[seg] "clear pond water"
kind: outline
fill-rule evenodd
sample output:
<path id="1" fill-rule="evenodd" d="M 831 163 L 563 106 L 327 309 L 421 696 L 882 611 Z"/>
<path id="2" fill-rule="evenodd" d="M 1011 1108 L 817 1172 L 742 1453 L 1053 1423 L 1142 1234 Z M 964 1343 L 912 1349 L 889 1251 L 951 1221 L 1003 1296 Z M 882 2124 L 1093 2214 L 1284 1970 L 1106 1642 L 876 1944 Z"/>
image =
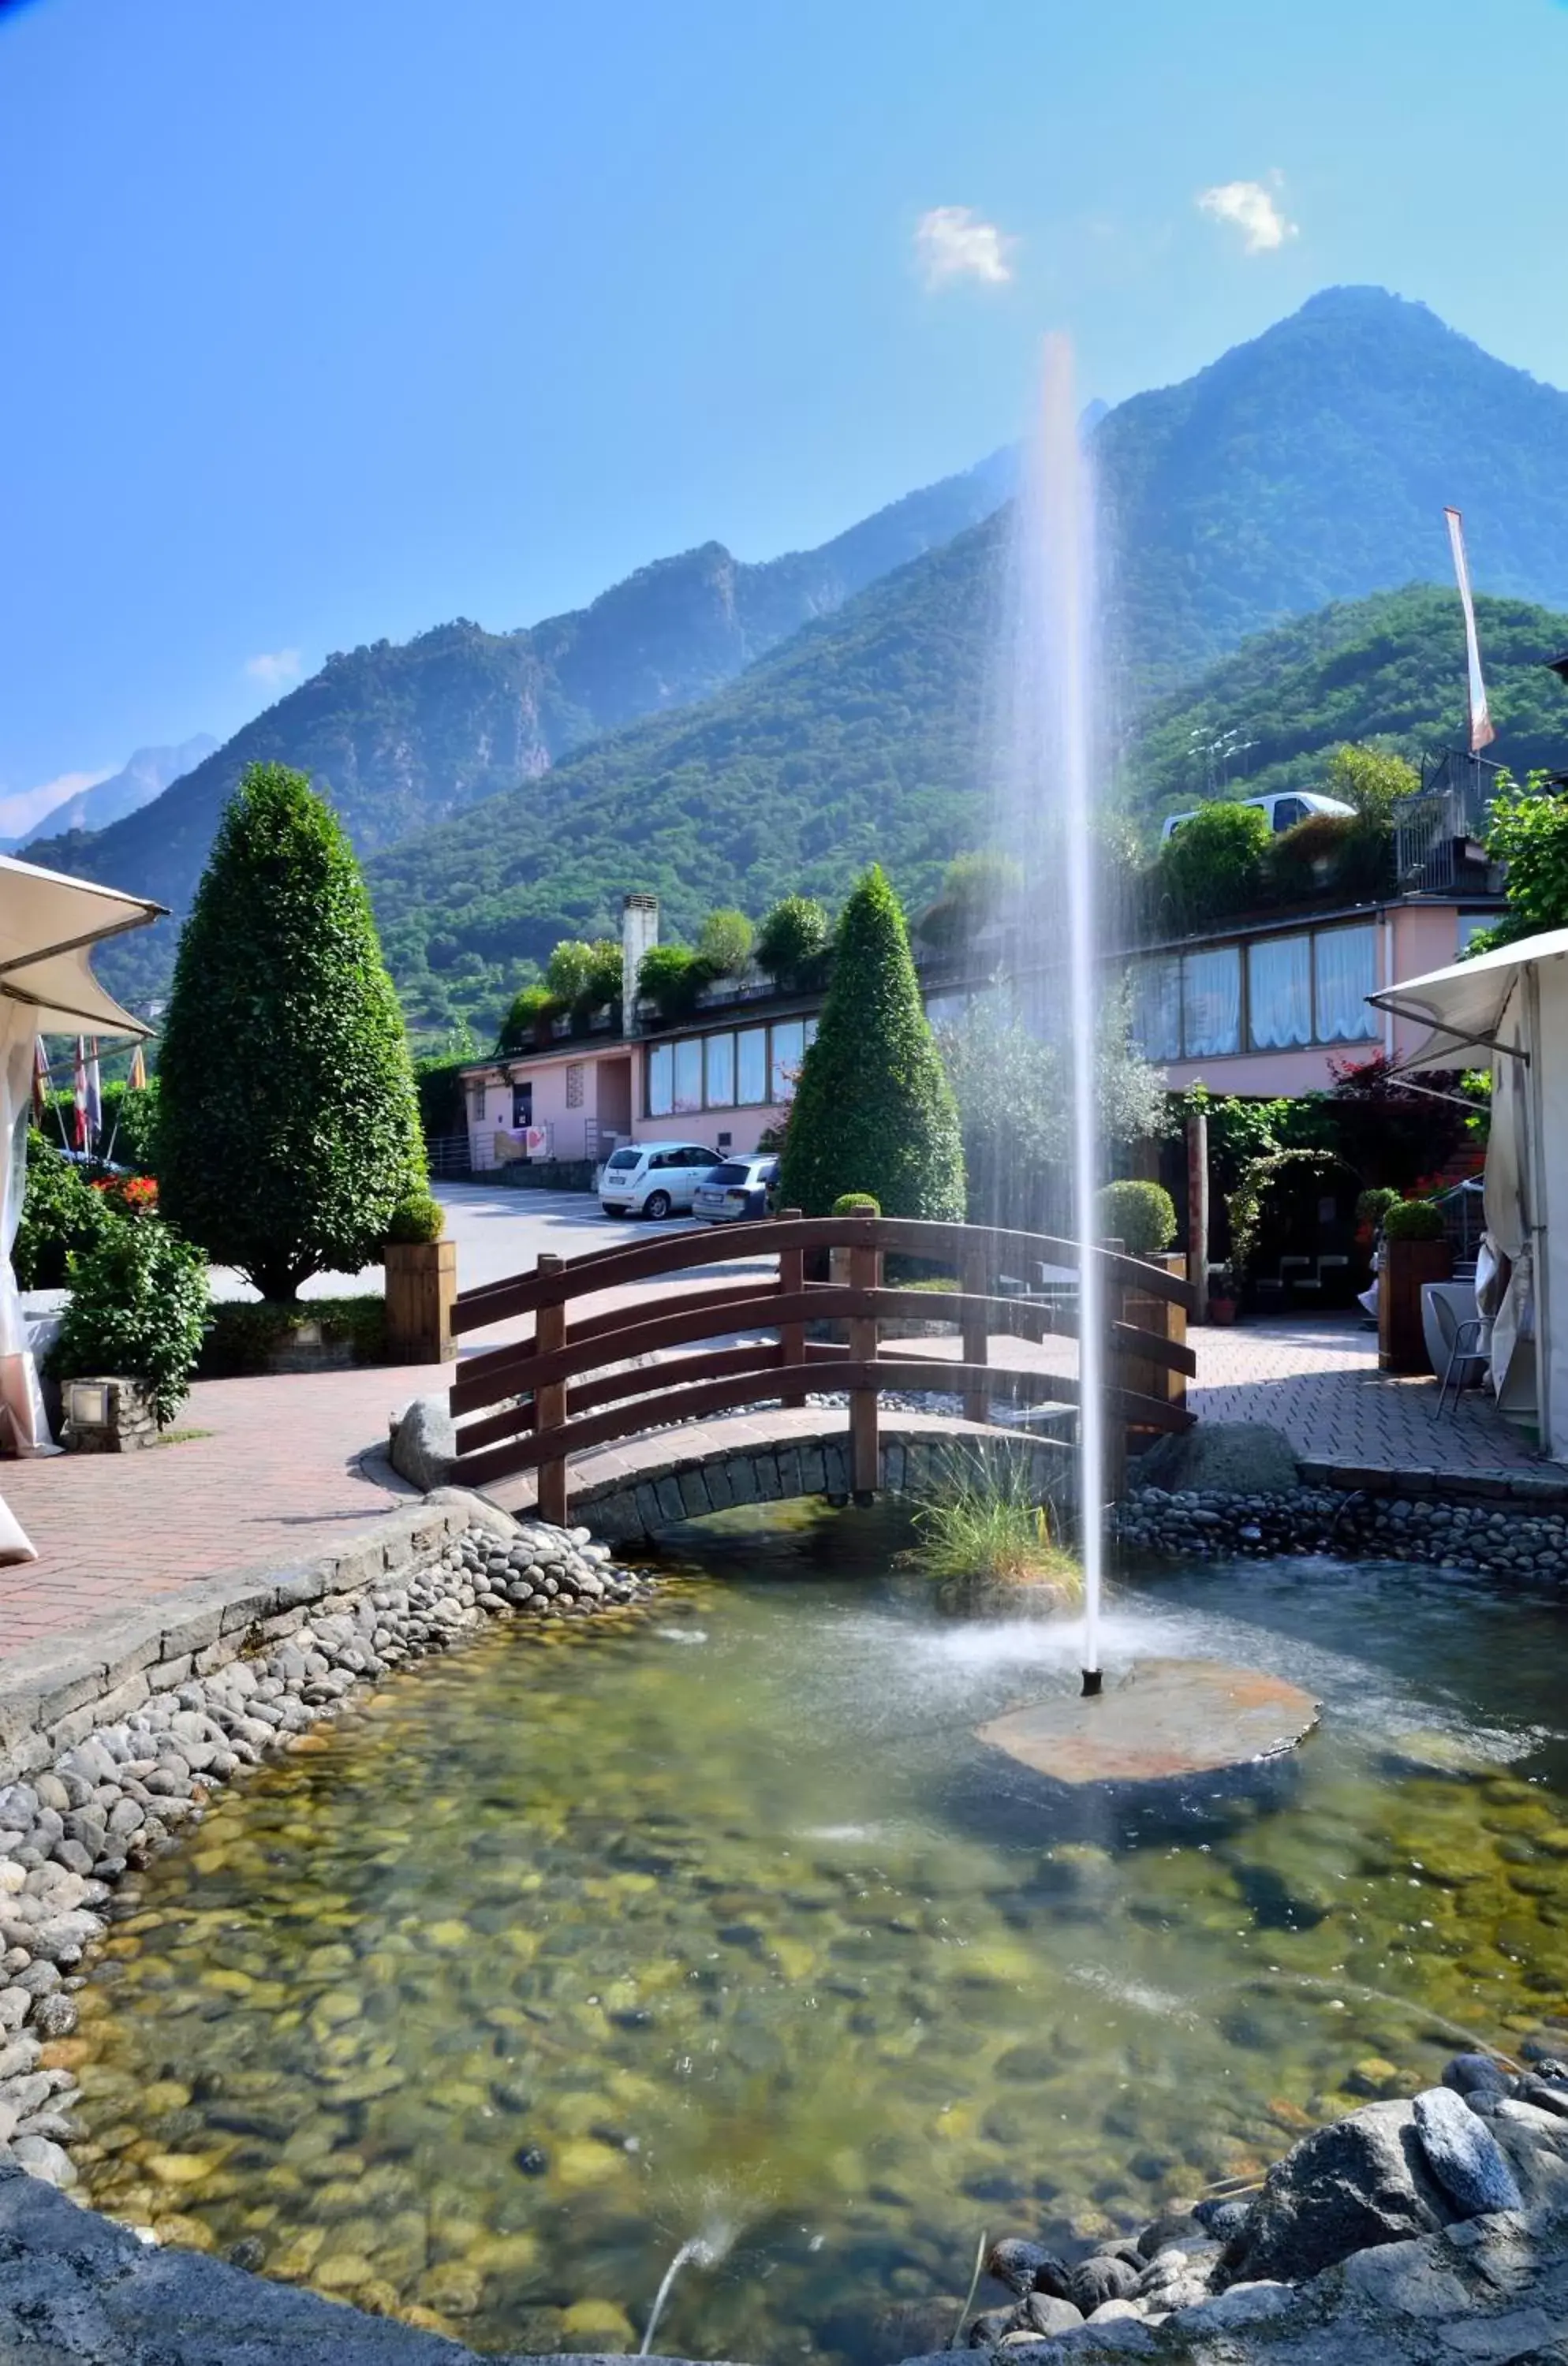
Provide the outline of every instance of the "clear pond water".
<path id="1" fill-rule="evenodd" d="M 855 2365 L 930 2344 L 919 2307 L 964 2289 L 981 2230 L 1094 2237 L 1276 2156 L 1308 2122 L 1432 2077 L 1461 2031 L 1501 2043 L 1568 2011 L 1568 1764 L 1562 1679 L 1568 1612 L 1561 1602 L 1428 1570 L 1292 1560 L 1122 1581 L 1104 1626 L 1108 1667 L 1143 1651 L 1220 1657 L 1287 1673 L 1325 1701 L 1323 1727 L 1278 1775 L 1172 1819 L 1059 1800 L 972 1738 L 986 1717 L 1077 1678 L 1071 1628 L 942 1616 L 919 1583 L 888 1575 L 885 1537 L 849 1520 L 764 1541 L 706 1537 L 703 1573 L 676 1573 L 650 1613 L 548 1634 L 510 1625 L 387 1682 L 317 1741 L 234 1787 L 185 1846 L 141 1876 L 82 1997 L 83 2163 L 90 2199 L 127 2219 L 495 2349 L 633 2347 L 675 2247 L 705 2232 L 723 2257 L 682 2274 L 658 2334 L 660 2349 L 720 2358 L 829 2354 Z"/>

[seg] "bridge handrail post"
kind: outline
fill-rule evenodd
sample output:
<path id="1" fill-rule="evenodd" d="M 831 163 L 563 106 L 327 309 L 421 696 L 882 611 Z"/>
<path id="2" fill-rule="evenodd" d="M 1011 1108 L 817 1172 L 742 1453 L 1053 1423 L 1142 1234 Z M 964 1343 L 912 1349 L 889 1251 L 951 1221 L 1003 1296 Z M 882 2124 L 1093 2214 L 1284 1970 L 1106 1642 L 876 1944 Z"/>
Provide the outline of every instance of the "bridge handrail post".
<path id="1" fill-rule="evenodd" d="M 988 1271 L 983 1239 L 966 1239 L 960 1246 L 958 1286 L 964 1298 L 988 1295 Z M 987 1315 L 983 1310 L 964 1308 L 961 1319 L 961 1361 L 966 1366 L 987 1367 L 988 1360 L 988 1337 Z M 983 1425 L 989 1417 L 989 1391 L 984 1384 L 965 1389 L 963 1403 L 964 1419 Z"/>
<path id="2" fill-rule="evenodd" d="M 1107 1389 L 1123 1389 L 1135 1384 L 1136 1377 L 1117 1347 L 1114 1326 L 1127 1319 L 1127 1296 L 1115 1270 L 1108 1270 L 1104 1279 L 1102 1302 L 1104 1376 Z M 1104 1428 L 1103 1486 L 1107 1501 L 1115 1501 L 1125 1493 L 1127 1457 L 1127 1425 L 1125 1420 L 1109 1408 Z M 1105 1241 L 1088 1254 L 1112 1256 L 1123 1253 L 1120 1239 Z M 1082 1339 L 1080 1328 L 1079 1355 L 1080 1384 L 1082 1369 Z"/>
<path id="3" fill-rule="evenodd" d="M 859 1499 L 875 1494 L 880 1478 L 879 1439 L 879 1394 L 874 1380 L 871 1385 L 852 1388 L 850 1396 L 850 1451 L 852 1493 Z M 868 1317 L 852 1316 L 848 1326 L 850 1362 L 874 1367 L 878 1356 L 879 1323 L 874 1313 Z M 856 1290 L 874 1290 L 881 1286 L 883 1252 L 870 1244 L 850 1247 L 850 1284 Z"/>
<path id="4" fill-rule="evenodd" d="M 539 1463 L 536 1504 L 539 1518 L 553 1526 L 564 1527 L 568 1523 L 569 1470 L 565 1459 L 552 1458 Z M 565 1381 L 543 1385 L 535 1392 L 536 1435 L 540 1437 L 564 1425 L 567 1414 L 567 1387 Z M 565 1346 L 568 1328 L 565 1302 L 543 1305 L 536 1312 L 535 1351 L 543 1357 Z M 565 1262 L 559 1255 L 542 1253 L 536 1258 L 536 1272 L 540 1275 L 561 1272 Z"/>
<path id="5" fill-rule="evenodd" d="M 800 1322 L 779 1324 L 781 1359 L 786 1373 L 780 1398 L 786 1408 L 804 1405 L 807 1391 L 804 1376 L 797 1380 L 789 1377 L 795 1368 L 806 1367 L 806 1325 Z M 805 1253 L 801 1247 L 781 1248 L 777 1256 L 780 1295 L 797 1295 L 805 1288 Z M 803 1211 L 792 1208 L 778 1211 L 780 1222 L 800 1222 Z"/>

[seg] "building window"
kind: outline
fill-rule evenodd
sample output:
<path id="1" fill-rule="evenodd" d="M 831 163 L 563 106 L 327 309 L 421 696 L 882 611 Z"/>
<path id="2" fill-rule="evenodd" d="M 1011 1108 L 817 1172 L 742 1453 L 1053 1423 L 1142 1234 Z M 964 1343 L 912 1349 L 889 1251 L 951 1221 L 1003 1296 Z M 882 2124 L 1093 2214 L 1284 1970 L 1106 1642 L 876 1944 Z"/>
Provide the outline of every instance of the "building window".
<path id="1" fill-rule="evenodd" d="M 1254 1051 L 1308 1044 L 1313 1037 L 1313 940 L 1305 933 L 1252 942 L 1247 951 L 1248 1037 Z"/>
<path id="2" fill-rule="evenodd" d="M 789 1101 L 793 1097 L 795 1083 L 805 1053 L 805 1033 L 803 1021 L 777 1023 L 772 1030 L 773 1040 L 770 1099 L 776 1105 Z"/>
<path id="3" fill-rule="evenodd" d="M 767 1100 L 767 1031 L 764 1026 L 741 1031 L 737 1036 L 737 1105 L 760 1105 Z"/>
<path id="4" fill-rule="evenodd" d="M 1241 963 L 1239 947 L 1234 945 L 1182 957 L 1183 1050 L 1188 1058 L 1216 1056 L 1240 1051 Z"/>
<path id="5" fill-rule="evenodd" d="M 1132 1026 L 1134 1037 L 1144 1056 L 1154 1063 L 1178 1059 L 1181 1056 L 1181 966 L 1179 957 L 1172 956 L 1143 962 L 1134 968 Z"/>
<path id="6" fill-rule="evenodd" d="M 1376 930 L 1371 924 L 1318 931 L 1313 941 L 1316 1040 L 1322 1042 L 1364 1042 L 1376 1035 L 1376 1020 L 1364 999 L 1376 986 L 1375 962 Z"/>
<path id="7" fill-rule="evenodd" d="M 673 1046 L 673 1107 L 676 1113 L 698 1113 L 703 1106 L 703 1047 L 701 1039 L 694 1037 L 676 1042 Z"/>
<path id="8" fill-rule="evenodd" d="M 732 1108 L 736 1102 L 735 1077 L 736 1060 L 734 1033 L 725 1032 L 705 1038 L 705 1090 L 706 1105 L 710 1108 Z"/>
<path id="9" fill-rule="evenodd" d="M 649 1046 L 647 1054 L 647 1112 L 649 1117 L 668 1116 L 673 1108 L 673 1052 L 671 1043 Z"/>
<path id="10" fill-rule="evenodd" d="M 565 1103 L 569 1110 L 581 1109 L 584 1098 L 585 1063 L 568 1064 L 565 1084 Z"/>

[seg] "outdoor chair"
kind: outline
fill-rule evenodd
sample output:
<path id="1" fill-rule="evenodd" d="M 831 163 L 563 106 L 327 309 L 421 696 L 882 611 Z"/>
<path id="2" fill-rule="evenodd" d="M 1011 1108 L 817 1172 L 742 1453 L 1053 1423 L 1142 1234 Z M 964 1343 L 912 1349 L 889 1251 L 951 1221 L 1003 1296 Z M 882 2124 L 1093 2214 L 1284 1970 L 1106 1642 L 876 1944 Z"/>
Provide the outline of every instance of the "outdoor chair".
<path id="1" fill-rule="evenodd" d="M 1485 1323 L 1480 1315 L 1459 1318 L 1447 1300 L 1438 1296 L 1433 1301 L 1439 1331 L 1449 1341 L 1449 1350 L 1439 1386 L 1438 1414 L 1442 1415 L 1450 1385 L 1453 1391 L 1452 1409 L 1456 1410 L 1461 1390 L 1481 1385 L 1487 1370 L 1487 1358 L 1480 1349 Z"/>

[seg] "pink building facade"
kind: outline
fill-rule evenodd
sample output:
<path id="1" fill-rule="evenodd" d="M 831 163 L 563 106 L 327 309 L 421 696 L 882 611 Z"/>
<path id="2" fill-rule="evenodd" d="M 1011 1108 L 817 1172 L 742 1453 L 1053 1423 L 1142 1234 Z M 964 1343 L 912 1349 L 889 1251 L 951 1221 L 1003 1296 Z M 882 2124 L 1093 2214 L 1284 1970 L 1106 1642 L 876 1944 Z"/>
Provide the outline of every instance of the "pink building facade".
<path id="1" fill-rule="evenodd" d="M 1333 1063 L 1363 1060 L 1381 1051 L 1394 1058 L 1414 1048 L 1425 1031 L 1369 1007 L 1365 997 L 1456 961 L 1478 930 L 1496 923 L 1498 899 L 1466 903 L 1421 898 L 1281 918 L 1140 951 L 1130 962 L 1134 1041 L 1177 1090 L 1201 1080 L 1217 1093 L 1265 1098 L 1326 1090 L 1334 1085 Z"/>

